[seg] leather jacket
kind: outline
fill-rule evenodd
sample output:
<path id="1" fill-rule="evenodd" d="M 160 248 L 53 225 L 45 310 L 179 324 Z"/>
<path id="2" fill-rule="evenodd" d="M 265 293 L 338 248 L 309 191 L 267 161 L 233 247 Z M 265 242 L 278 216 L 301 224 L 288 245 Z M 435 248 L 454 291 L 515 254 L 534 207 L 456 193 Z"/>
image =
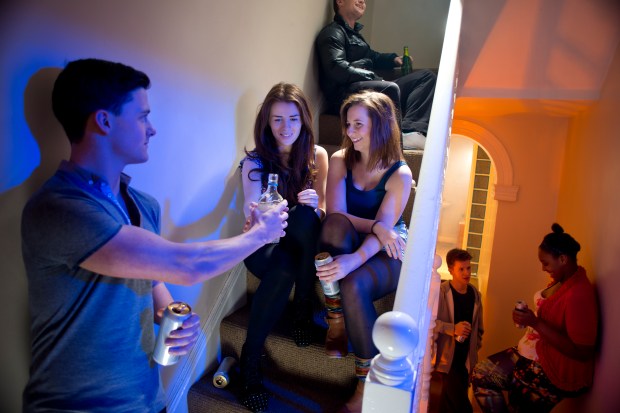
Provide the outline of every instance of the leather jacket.
<path id="1" fill-rule="evenodd" d="M 357 81 L 382 80 L 373 70 L 380 69 L 391 69 L 395 66 L 394 59 L 398 55 L 394 53 L 380 53 L 372 50 L 360 33 L 363 25 L 357 22 L 352 29 L 340 15 L 336 14 L 332 23 L 323 28 L 317 36 L 316 45 L 319 61 L 319 79 L 321 88 L 329 105 L 340 105 L 345 96 L 349 85 Z"/>

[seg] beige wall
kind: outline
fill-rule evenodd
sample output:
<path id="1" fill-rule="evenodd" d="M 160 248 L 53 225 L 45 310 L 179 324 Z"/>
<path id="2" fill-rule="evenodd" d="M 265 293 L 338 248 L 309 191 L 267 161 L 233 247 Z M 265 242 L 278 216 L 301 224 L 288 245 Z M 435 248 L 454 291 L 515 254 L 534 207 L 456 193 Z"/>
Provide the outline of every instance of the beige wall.
<path id="1" fill-rule="evenodd" d="M 571 126 L 568 142 L 558 208 L 558 221 L 565 223 L 582 246 L 579 258 L 597 287 L 602 311 L 602 340 L 600 356 L 596 371 L 591 403 L 584 411 L 595 412 L 620 412 L 620 393 L 618 389 L 618 368 L 620 364 L 620 354 L 618 350 L 620 342 L 620 301 L 617 296 L 620 291 L 620 273 L 617 259 L 620 249 L 620 194 L 618 190 L 620 178 L 620 130 L 618 126 L 618 110 L 620 106 L 620 47 L 617 47 L 598 101 L 589 109 L 577 116 Z"/>
<path id="2" fill-rule="evenodd" d="M 273 83 L 283 80 L 300 84 L 314 103 L 319 99 L 313 50 L 315 35 L 331 16 L 331 0 L 306 0 L 216 1 L 191 0 L 178 2 L 161 0 L 86 2 L 80 0 L 28 1 L 4 3 L 0 19 L 0 259 L 2 281 L 0 296 L 4 311 L 0 357 L 0 412 L 19 412 L 29 362 L 27 288 L 20 250 L 19 220 L 24 202 L 68 153 L 68 145 L 60 127 L 52 117 L 49 105 L 51 86 L 59 70 L 68 59 L 95 57 L 124 62 L 148 73 L 153 83 L 149 93 L 152 110 L 151 119 L 158 132 L 150 146 L 149 163 L 128 168 L 135 186 L 154 195 L 163 207 L 163 231 L 168 238 L 180 241 L 220 238 L 238 233 L 241 227 L 237 166 L 244 146 L 251 146 L 251 131 L 257 106 Z M 175 297 L 188 301 L 204 315 L 208 313 L 221 285 L 221 279 L 191 288 L 172 287 Z"/>
<path id="3" fill-rule="evenodd" d="M 456 99 L 455 118 L 469 120 L 493 133 L 504 147 L 512 163 L 515 185 L 519 187 L 517 201 L 499 201 L 496 219 L 495 230 L 486 296 L 484 298 L 484 316 L 485 332 L 481 354 L 485 356 L 516 344 L 522 332 L 512 326 L 511 313 L 515 300 L 524 299 L 533 305 L 532 298 L 535 291 L 544 287 L 548 279 L 547 274 L 542 272 L 537 257 L 537 248 L 544 235 L 550 231 L 551 224 L 555 221 L 567 128 L 569 120 L 563 117 L 552 117 L 535 113 L 521 113 L 490 116 L 485 114 L 493 110 L 497 102 L 481 99 Z M 512 106 L 518 107 L 518 102 L 511 102 Z"/>
<path id="4" fill-rule="evenodd" d="M 366 26 L 363 33 L 375 51 L 403 53 L 403 46 L 407 45 L 414 61 L 414 68 L 438 68 L 441 52 L 450 0 L 367 0 L 372 19 L 367 19 L 363 22 Z"/>

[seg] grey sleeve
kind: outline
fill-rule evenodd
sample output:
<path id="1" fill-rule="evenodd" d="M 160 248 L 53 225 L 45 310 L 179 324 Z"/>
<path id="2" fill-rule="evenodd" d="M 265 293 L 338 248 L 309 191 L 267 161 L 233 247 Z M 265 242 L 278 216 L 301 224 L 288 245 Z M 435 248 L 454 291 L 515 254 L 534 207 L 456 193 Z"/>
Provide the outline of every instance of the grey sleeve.
<path id="1" fill-rule="evenodd" d="M 46 266 L 65 265 L 70 268 L 76 267 L 120 231 L 122 224 L 104 208 L 102 204 L 96 199 L 77 195 L 66 195 L 48 194 L 33 200 L 28 204 L 24 210 L 22 218 L 22 238 L 24 254 L 37 261 L 39 266 Z"/>

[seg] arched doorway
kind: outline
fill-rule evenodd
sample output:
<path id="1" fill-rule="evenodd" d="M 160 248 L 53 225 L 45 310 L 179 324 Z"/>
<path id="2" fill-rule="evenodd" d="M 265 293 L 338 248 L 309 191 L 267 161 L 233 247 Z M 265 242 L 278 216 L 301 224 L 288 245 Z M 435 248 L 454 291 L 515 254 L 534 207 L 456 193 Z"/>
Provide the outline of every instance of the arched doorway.
<path id="1" fill-rule="evenodd" d="M 455 119 L 452 126 L 448 155 L 437 243 L 437 252 L 445 260 L 445 253 L 452 248 L 460 248 L 467 249 L 473 257 L 472 262 L 472 281 L 484 296 L 488 283 L 496 215 L 499 201 L 515 201 L 519 188 L 513 185 L 512 165 L 504 147 L 493 134 L 473 122 Z M 442 279 L 450 279 L 445 262 L 439 270 Z"/>

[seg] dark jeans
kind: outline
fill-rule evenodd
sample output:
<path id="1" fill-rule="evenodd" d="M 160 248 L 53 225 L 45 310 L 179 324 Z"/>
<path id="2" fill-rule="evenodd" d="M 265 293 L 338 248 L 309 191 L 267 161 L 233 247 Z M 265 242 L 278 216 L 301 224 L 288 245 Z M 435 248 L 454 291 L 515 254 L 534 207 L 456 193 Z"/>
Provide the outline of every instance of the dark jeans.
<path id="1" fill-rule="evenodd" d="M 289 212 L 288 225 L 286 229 L 286 236 L 281 238 L 279 243 L 265 245 L 244 260 L 246 267 L 261 280 L 260 284 L 253 298 L 245 345 L 245 350 L 251 355 L 261 354 L 265 339 L 284 311 L 293 285 L 295 285 L 295 302 L 307 305 L 317 279 L 314 264 L 314 257 L 317 252 L 317 242 L 321 223 L 317 215 L 311 207 L 296 204 Z"/>
<path id="2" fill-rule="evenodd" d="M 436 76 L 432 71 L 425 70 L 417 70 L 412 73 L 394 80 L 393 82 L 381 80 L 354 82 L 350 85 L 348 89 L 349 94 L 369 89 L 383 93 L 390 97 L 394 104 L 399 115 L 399 124 L 403 132 L 412 132 L 416 131 L 425 135 L 427 134 L 436 83 Z M 328 112 L 338 115 L 342 101 L 336 104 L 331 106 Z"/>
<path id="3" fill-rule="evenodd" d="M 432 374 L 428 413 L 472 413 L 473 409 L 468 397 L 469 379 L 469 375 L 466 367 L 453 365 L 448 373 L 434 372 Z"/>

